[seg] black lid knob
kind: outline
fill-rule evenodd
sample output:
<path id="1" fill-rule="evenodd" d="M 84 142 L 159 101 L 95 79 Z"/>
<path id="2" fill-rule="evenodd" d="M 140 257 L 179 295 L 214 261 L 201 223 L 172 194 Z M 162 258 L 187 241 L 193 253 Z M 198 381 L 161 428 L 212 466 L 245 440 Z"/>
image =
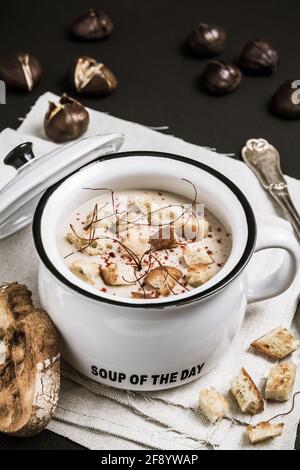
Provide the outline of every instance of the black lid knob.
<path id="1" fill-rule="evenodd" d="M 25 164 L 31 160 L 35 158 L 35 156 L 32 149 L 32 143 L 30 142 L 26 142 L 19 145 L 9 152 L 5 158 L 4 159 L 4 163 L 13 167 L 17 169 L 21 167 Z"/>

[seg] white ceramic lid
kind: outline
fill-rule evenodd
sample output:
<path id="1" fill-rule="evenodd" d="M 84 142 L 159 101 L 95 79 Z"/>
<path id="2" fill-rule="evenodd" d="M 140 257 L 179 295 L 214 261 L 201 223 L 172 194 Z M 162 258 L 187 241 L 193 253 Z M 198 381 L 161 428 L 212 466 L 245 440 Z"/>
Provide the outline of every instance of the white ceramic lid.
<path id="1" fill-rule="evenodd" d="M 118 151 L 124 141 L 124 136 L 120 134 L 104 134 L 87 137 L 73 143 L 61 146 L 39 158 L 35 159 L 29 142 L 22 144 L 10 152 L 3 162 L 17 169 L 16 176 L 3 187 L 0 191 L 0 239 L 12 234 L 31 223 L 36 206 L 43 192 L 51 186 L 74 171 L 89 163 L 99 157 Z"/>

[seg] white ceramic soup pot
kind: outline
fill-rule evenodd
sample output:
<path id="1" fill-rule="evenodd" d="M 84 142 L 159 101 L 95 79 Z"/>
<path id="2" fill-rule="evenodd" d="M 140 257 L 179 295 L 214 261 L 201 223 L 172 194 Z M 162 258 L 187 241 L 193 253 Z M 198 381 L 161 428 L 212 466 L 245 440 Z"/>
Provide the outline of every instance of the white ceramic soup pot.
<path id="1" fill-rule="evenodd" d="M 254 214 L 245 196 L 231 181 L 212 168 L 184 157 L 162 153 L 141 151 L 114 154 L 102 157 L 54 185 L 44 193 L 35 213 L 33 231 L 36 248 L 40 259 L 39 278 L 39 292 L 42 306 L 49 314 L 61 334 L 61 349 L 64 357 L 72 366 L 90 379 L 118 388 L 136 390 L 152 390 L 165 389 L 183 384 L 199 377 L 215 366 L 225 355 L 238 332 L 245 313 L 246 303 L 273 297 L 285 291 L 294 280 L 299 262 L 299 246 L 287 223 L 272 223 L 257 232 Z M 182 178 L 194 182 L 199 195 L 198 200 L 221 221 L 232 237 L 232 250 L 226 263 L 214 277 L 203 285 L 187 293 L 165 298 L 146 300 L 119 297 L 100 292 L 75 276 L 66 266 L 58 249 L 58 240 L 62 225 L 74 210 L 91 198 L 91 191 L 83 188 L 112 188 L 116 191 L 130 189 L 156 189 L 169 191 L 191 198 L 191 189 Z M 263 273 L 261 277 L 252 280 L 245 269 L 254 252 L 269 248 L 280 248 L 286 251 L 282 265 L 270 275 Z M 98 195 L 95 189 L 92 197 Z"/>

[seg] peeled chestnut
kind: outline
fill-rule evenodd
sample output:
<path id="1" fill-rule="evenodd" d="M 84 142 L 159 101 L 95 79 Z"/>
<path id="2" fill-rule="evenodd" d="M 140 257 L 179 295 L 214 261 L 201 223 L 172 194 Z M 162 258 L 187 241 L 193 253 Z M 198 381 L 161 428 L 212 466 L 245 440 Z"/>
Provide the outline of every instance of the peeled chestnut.
<path id="1" fill-rule="evenodd" d="M 240 70 L 236 66 L 216 61 L 210 61 L 206 67 L 202 75 L 202 84 L 205 90 L 210 93 L 217 95 L 229 93 L 233 91 L 240 85 L 242 77 Z"/>
<path id="2" fill-rule="evenodd" d="M 273 112 L 281 117 L 292 119 L 300 119 L 300 84 L 299 80 L 287 80 L 281 84 L 273 96 L 271 100 L 271 108 Z"/>
<path id="3" fill-rule="evenodd" d="M 34 86 L 39 80 L 42 74 L 42 68 L 37 58 L 27 53 L 19 53 L 11 56 L 0 58 L 0 79 L 4 81 L 7 87 L 10 88 L 26 91 L 31 91 Z"/>
<path id="4" fill-rule="evenodd" d="M 260 39 L 253 39 L 247 43 L 242 51 L 240 58 L 240 64 L 243 69 L 250 72 L 262 73 L 266 72 L 269 73 L 277 69 L 279 61 L 278 53 L 268 42 Z"/>
<path id="5" fill-rule="evenodd" d="M 203 57 L 212 57 L 218 54 L 224 50 L 226 45 L 226 34 L 223 28 L 219 26 L 212 24 L 211 25 L 203 23 L 201 23 L 192 30 L 188 37 L 186 41 L 186 48 L 187 52 L 194 56 Z"/>
<path id="6" fill-rule="evenodd" d="M 44 129 L 47 136 L 55 142 L 62 143 L 79 137 L 87 130 L 89 122 L 89 114 L 82 104 L 65 94 L 63 94 L 58 104 L 57 105 L 52 102 L 49 103 L 49 108 L 44 119 Z"/>
<path id="7" fill-rule="evenodd" d="M 74 21 L 71 27 L 71 31 L 73 35 L 80 39 L 84 40 L 88 40 L 101 39 L 110 36 L 114 28 L 111 19 L 104 13 L 91 9 L 84 13 Z"/>
<path id="8" fill-rule="evenodd" d="M 70 72 L 70 79 L 72 84 L 78 93 L 87 93 L 87 94 L 104 96 L 113 92 L 117 86 L 117 79 L 113 73 L 102 63 L 98 63 L 95 59 L 87 56 L 83 56 L 77 58 L 72 65 Z"/>

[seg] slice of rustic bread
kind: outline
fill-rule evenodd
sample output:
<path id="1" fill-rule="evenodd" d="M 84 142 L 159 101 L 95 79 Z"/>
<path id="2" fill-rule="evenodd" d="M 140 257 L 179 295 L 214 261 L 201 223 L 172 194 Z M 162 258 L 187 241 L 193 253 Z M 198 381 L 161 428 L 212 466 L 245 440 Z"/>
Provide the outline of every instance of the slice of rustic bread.
<path id="1" fill-rule="evenodd" d="M 45 312 L 34 307 L 31 298 L 31 293 L 26 286 L 16 283 L 0 285 L 0 342 L 1 346 L 0 365 L 0 432 L 20 436 L 28 436 L 38 433 L 47 425 L 53 414 L 57 403 L 60 383 L 60 357 L 58 349 L 58 339 L 56 331 L 49 317 Z"/>

